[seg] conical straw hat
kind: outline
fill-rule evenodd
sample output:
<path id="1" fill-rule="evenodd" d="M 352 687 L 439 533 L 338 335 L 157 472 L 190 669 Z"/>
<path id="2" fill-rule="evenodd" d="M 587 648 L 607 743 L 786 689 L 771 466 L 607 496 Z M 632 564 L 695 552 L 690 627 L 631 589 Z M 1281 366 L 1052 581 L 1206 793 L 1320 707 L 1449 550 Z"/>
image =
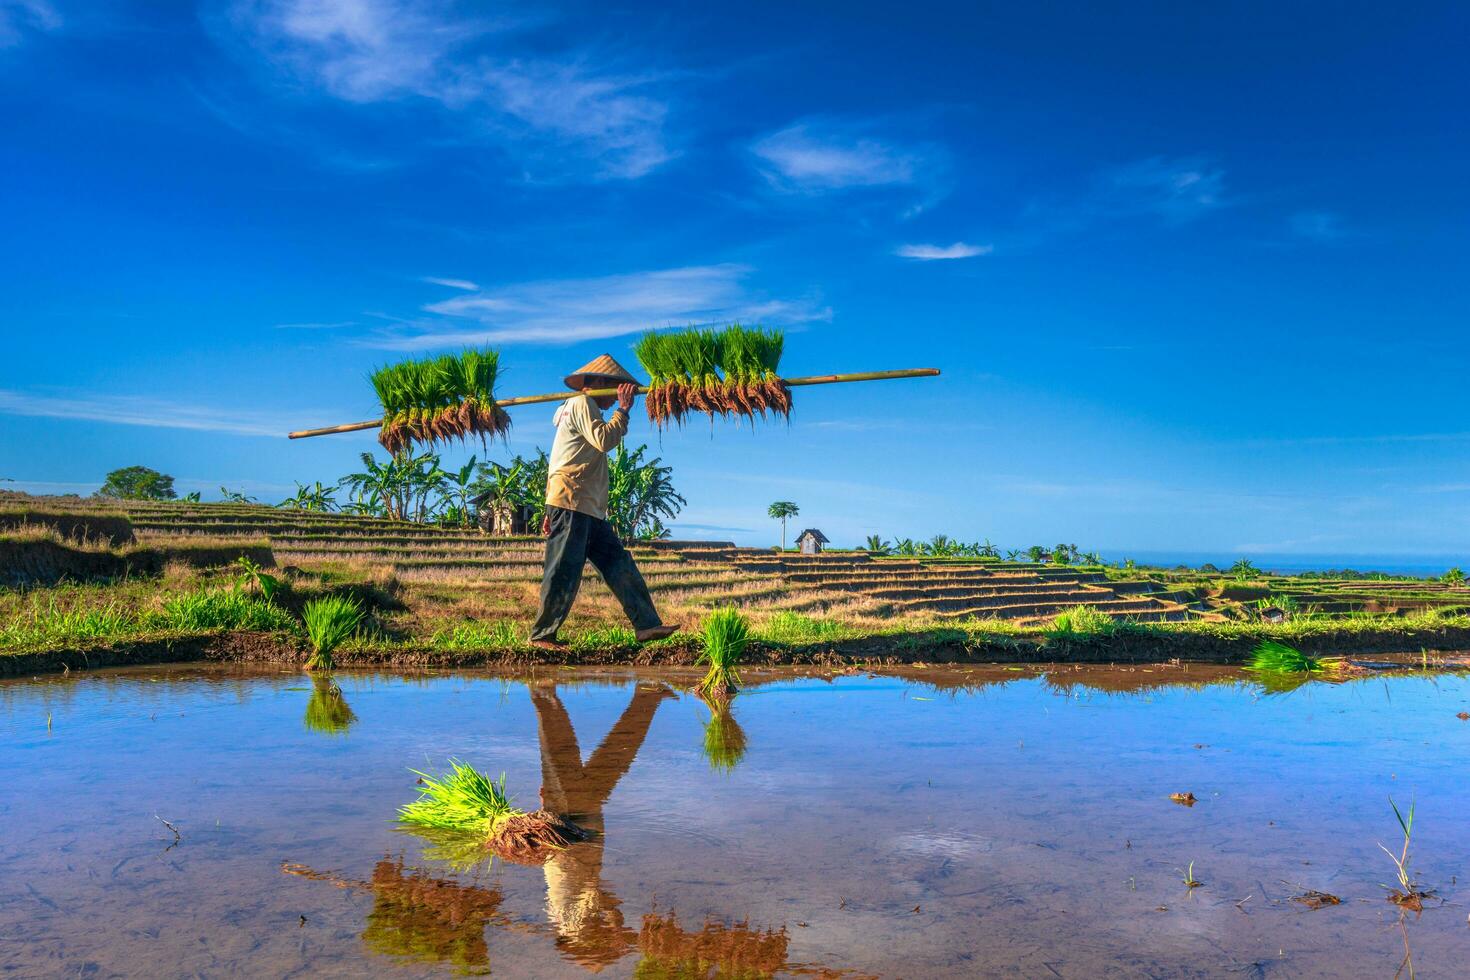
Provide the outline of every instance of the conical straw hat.
<path id="1" fill-rule="evenodd" d="M 615 387 L 620 383 L 637 383 L 636 379 L 624 368 L 608 354 L 604 353 L 565 378 L 565 384 L 573 390 L 582 390 L 588 377 L 607 378 L 611 383 L 606 387 Z"/>

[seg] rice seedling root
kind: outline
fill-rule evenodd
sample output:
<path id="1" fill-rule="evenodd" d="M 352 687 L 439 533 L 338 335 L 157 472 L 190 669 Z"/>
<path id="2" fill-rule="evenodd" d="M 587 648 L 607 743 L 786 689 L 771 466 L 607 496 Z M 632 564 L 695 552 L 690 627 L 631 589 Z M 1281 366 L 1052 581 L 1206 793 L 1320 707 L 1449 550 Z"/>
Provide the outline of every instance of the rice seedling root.
<path id="1" fill-rule="evenodd" d="M 519 863 L 542 864 L 558 851 L 589 838 L 589 833 L 560 815 L 543 809 L 510 817 L 501 822 L 486 846 L 498 856 Z"/>

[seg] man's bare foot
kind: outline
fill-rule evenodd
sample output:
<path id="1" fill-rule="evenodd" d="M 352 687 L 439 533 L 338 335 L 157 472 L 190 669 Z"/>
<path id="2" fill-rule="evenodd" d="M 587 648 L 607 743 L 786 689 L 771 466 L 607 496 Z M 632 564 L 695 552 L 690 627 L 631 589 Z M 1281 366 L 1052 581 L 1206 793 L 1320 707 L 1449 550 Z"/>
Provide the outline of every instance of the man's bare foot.
<path id="1" fill-rule="evenodd" d="M 568 649 L 567 644 L 559 640 L 551 639 L 533 639 L 528 642 L 532 647 L 553 652 L 564 652 Z"/>
<path id="2" fill-rule="evenodd" d="M 642 643 L 660 639 L 670 636 L 678 630 L 678 624 L 665 624 L 639 631 L 635 634 L 638 642 Z"/>

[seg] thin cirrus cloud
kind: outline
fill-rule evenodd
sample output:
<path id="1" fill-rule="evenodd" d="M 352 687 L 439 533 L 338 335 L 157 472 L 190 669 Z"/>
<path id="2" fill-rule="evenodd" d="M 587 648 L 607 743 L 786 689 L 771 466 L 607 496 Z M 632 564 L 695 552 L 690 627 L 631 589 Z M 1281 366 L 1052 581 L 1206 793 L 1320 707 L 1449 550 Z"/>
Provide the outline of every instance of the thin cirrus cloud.
<path id="1" fill-rule="evenodd" d="M 877 134 L 877 124 L 827 119 L 810 119 L 790 125 L 758 139 L 748 147 L 756 170 L 773 190 L 788 195 L 818 195 L 866 189 L 911 188 L 919 190 L 930 204 L 941 195 L 946 156 L 942 149 L 933 145 L 902 142 Z"/>
<path id="2" fill-rule="evenodd" d="M 1348 235 L 1341 216 L 1332 211 L 1308 210 L 1297 212 L 1290 217 L 1289 226 L 1293 235 L 1300 239 L 1322 243 L 1333 243 L 1341 240 Z"/>
<path id="3" fill-rule="evenodd" d="M 22 43 L 28 33 L 56 31 L 62 26 L 62 19 L 55 6 L 45 0 L 0 0 L 0 48 L 14 47 Z"/>
<path id="4" fill-rule="evenodd" d="M 977 257 L 991 254 L 994 248 L 990 245 L 973 245 L 962 242 L 957 242 L 947 246 L 928 244 L 906 244 L 895 249 L 895 254 L 901 257 L 922 261 L 955 260 Z"/>
<path id="5" fill-rule="evenodd" d="M 224 433 L 251 436 L 279 436 L 290 429 L 295 421 L 285 415 L 274 415 L 245 410 L 229 411 L 153 398 L 124 395 L 93 395 L 77 396 L 64 393 L 40 394 L 0 389 L 0 414 L 48 418 L 94 421 L 125 425 Z"/>
<path id="6" fill-rule="evenodd" d="M 346 102 L 364 105 L 419 100 L 430 102 L 445 114 L 457 142 L 495 142 L 522 157 L 527 166 L 558 176 L 575 172 L 605 179 L 637 179 L 675 156 L 663 132 L 669 105 L 651 92 L 663 78 L 642 70 L 630 73 L 599 65 L 590 53 L 578 51 L 521 57 L 507 51 L 513 35 L 526 25 L 507 19 L 455 17 L 438 7 L 408 0 L 354 0 L 332 4 L 323 0 L 237 0 L 227 8 L 226 29 L 215 33 L 225 46 L 237 46 L 239 36 L 247 39 L 249 50 L 293 83 Z"/>
<path id="7" fill-rule="evenodd" d="M 477 291 L 480 287 L 472 281 L 462 279 L 426 276 L 420 277 L 420 281 L 449 288 L 467 291 Z"/>
<path id="8" fill-rule="evenodd" d="M 491 288 L 425 305 L 426 317 L 386 329 L 360 342 L 379 349 L 408 350 L 487 342 L 562 345 L 641 332 L 653 327 L 676 326 L 721 320 L 746 320 L 793 324 L 831 319 L 832 309 L 811 298 L 791 300 L 766 297 L 746 285 L 752 269 L 739 264 L 718 264 L 576 279 L 542 280 Z"/>
<path id="9" fill-rule="evenodd" d="M 1109 170 L 1100 176 L 1089 207 L 1103 216 L 1155 215 L 1173 223 L 1188 222 L 1229 204 L 1224 187 L 1224 171 L 1206 158 L 1169 158 L 1155 156 Z"/>

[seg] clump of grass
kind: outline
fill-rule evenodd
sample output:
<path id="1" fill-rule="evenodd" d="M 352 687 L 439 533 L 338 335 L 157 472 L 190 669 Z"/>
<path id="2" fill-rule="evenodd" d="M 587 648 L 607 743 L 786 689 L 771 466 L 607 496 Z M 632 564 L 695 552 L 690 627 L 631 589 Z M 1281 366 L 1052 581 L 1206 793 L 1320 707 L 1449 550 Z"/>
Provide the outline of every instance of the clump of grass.
<path id="1" fill-rule="evenodd" d="M 18 616 L 0 625 L 0 647 L 57 646 L 121 636 L 138 629 L 138 619 L 115 601 L 109 601 L 105 606 L 88 608 L 59 608 L 53 595 L 45 607 L 34 606 L 27 617 Z"/>
<path id="2" fill-rule="evenodd" d="M 789 611 L 782 611 L 771 616 L 760 626 L 758 632 L 761 639 L 773 643 L 795 645 L 833 641 L 840 638 L 843 632 L 842 626 L 835 620 L 817 618 Z"/>
<path id="3" fill-rule="evenodd" d="M 329 676 L 318 675 L 312 678 L 313 690 L 307 705 L 304 721 L 305 726 L 310 730 L 332 735 L 344 734 L 357 718 L 346 701 L 341 690 Z"/>
<path id="4" fill-rule="evenodd" d="M 711 716 L 704 728 L 703 753 L 713 771 L 725 773 L 732 772 L 747 752 L 748 739 L 743 729 L 735 719 L 726 700 L 711 705 Z"/>
<path id="5" fill-rule="evenodd" d="M 294 629 L 295 623 L 289 613 L 279 607 L 236 589 L 215 589 L 196 590 L 171 596 L 164 601 L 162 612 L 152 621 L 161 627 L 190 631 L 236 630 L 256 630 L 269 631 Z"/>
<path id="6" fill-rule="evenodd" d="M 421 783 L 420 798 L 398 810 L 401 822 L 437 831 L 457 831 L 483 841 L 485 846 L 511 860 L 544 861 L 552 850 L 558 850 L 586 837 L 585 832 L 557 815 L 541 810 L 529 813 L 514 806 L 504 787 L 505 776 L 492 780 L 467 764 L 450 759 L 451 772 L 439 777 L 413 770 Z"/>
<path id="7" fill-rule="evenodd" d="M 616 626 L 592 627 L 573 635 L 568 646 L 575 652 L 592 652 L 631 648 L 637 646 L 636 632 L 626 627 Z"/>
<path id="8" fill-rule="evenodd" d="M 1069 638 L 1081 636 L 1103 636 L 1110 635 L 1118 631 L 1120 624 L 1112 617 L 1091 605 L 1084 605 L 1063 611 L 1053 619 L 1051 626 L 1046 632 L 1047 636 L 1053 638 Z"/>
<path id="9" fill-rule="evenodd" d="M 1266 619 L 1273 612 L 1278 612 L 1283 620 L 1293 618 L 1301 614 L 1300 604 L 1291 595 L 1277 594 L 1254 601 L 1252 607 L 1259 618 Z"/>
<path id="10" fill-rule="evenodd" d="M 739 678 L 737 668 L 751 637 L 748 620 L 735 608 L 722 608 L 707 617 L 704 624 L 703 649 L 696 663 L 709 665 L 709 669 L 698 685 L 698 692 L 705 698 L 714 701 L 726 700 L 738 690 Z"/>
<path id="11" fill-rule="evenodd" d="M 356 632 L 364 618 L 361 603 L 354 597 L 338 594 L 314 599 L 306 604 L 303 613 L 307 634 L 313 648 L 313 654 L 306 663 L 306 669 L 332 670 L 333 665 L 333 651 Z"/>
<path id="12" fill-rule="evenodd" d="M 466 649 L 493 649 L 516 648 L 523 644 L 513 622 L 509 620 L 500 620 L 492 623 L 472 621 L 457 624 L 451 629 L 441 629 L 432 635 L 431 644 L 437 648 L 457 650 Z"/>

